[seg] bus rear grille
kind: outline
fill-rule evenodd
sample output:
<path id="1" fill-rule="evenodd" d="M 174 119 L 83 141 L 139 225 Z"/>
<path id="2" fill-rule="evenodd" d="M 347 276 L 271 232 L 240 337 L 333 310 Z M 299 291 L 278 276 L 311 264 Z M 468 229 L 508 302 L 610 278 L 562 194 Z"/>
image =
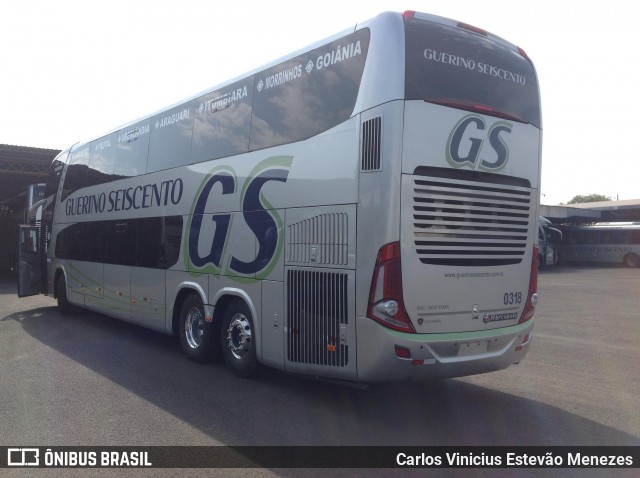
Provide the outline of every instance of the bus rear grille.
<path id="1" fill-rule="evenodd" d="M 414 184 L 413 222 L 416 251 L 421 262 L 428 264 L 459 266 L 493 266 L 521 263 L 526 249 L 531 215 L 532 188 L 491 181 L 487 182 L 447 177 L 415 177 Z"/>
<path id="2" fill-rule="evenodd" d="M 347 273 L 324 272 L 292 269 L 287 271 L 287 357 L 290 362 L 338 367 L 345 367 L 348 362 L 348 345 L 341 342 L 341 329 L 348 324 L 347 289 Z"/>

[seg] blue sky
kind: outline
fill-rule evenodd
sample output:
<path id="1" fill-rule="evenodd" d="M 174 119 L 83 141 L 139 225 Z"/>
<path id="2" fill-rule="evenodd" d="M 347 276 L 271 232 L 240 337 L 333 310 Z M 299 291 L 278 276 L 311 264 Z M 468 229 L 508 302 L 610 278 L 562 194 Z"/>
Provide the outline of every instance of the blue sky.
<path id="1" fill-rule="evenodd" d="M 196 0 L 93 0 L 27 0 L 19 2 L 4 2 L 0 8 L 3 27 L 0 31 L 0 60 L 3 72 L 0 93 L 0 143 L 61 149 L 99 135 L 119 125 L 151 113 L 349 27 L 382 11 L 418 10 L 460 20 L 490 31 L 523 48 L 533 60 L 538 72 L 542 98 L 544 135 L 543 148 L 542 204 L 566 202 L 578 194 L 598 193 L 621 199 L 640 199 L 640 149 L 634 144 L 640 132 L 636 113 L 640 108 L 636 61 L 640 16 L 631 1 L 611 0 L 605 3 L 538 0 L 527 4 L 505 0 L 465 1 L 384 1 L 350 2 L 329 0 L 305 2 L 280 0 L 219 2 Z"/>

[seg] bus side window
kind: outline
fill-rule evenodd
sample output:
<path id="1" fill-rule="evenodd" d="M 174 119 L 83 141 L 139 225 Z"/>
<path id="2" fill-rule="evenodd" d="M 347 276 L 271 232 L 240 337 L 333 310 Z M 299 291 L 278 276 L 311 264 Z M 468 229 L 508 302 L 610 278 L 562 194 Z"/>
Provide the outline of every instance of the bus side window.
<path id="1" fill-rule="evenodd" d="M 630 235 L 628 231 L 612 231 L 611 234 L 611 243 L 618 244 L 629 244 L 630 242 Z"/>
<path id="2" fill-rule="evenodd" d="M 105 236 L 107 244 L 107 263 L 117 265 L 131 266 L 135 264 L 136 242 L 136 225 L 135 221 L 115 221 L 106 224 Z"/>

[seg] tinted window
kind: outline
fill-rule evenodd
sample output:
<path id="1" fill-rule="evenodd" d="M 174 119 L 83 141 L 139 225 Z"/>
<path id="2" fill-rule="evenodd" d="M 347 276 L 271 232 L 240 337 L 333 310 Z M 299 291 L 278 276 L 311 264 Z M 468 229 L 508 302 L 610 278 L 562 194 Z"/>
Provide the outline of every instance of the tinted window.
<path id="1" fill-rule="evenodd" d="M 169 268 L 177 262 L 180 250 L 183 222 L 182 216 L 135 219 L 124 221 L 101 221 L 73 224 L 58 234 L 56 244 L 56 258 L 112 264 L 162 269 Z"/>
<path id="2" fill-rule="evenodd" d="M 133 219 L 129 221 L 118 221 L 106 223 L 105 232 L 106 241 L 107 245 L 105 262 L 111 264 L 131 266 L 135 264 L 136 244 L 136 223 Z"/>
<path id="3" fill-rule="evenodd" d="M 147 157 L 148 153 L 150 130 L 149 120 L 147 120 L 121 130 L 117 134 L 117 151 L 114 169 L 115 176 L 134 176 L 146 173 Z"/>
<path id="4" fill-rule="evenodd" d="M 93 184 L 99 184 L 110 181 L 114 171 L 117 136 L 113 134 L 99 139 L 92 142 L 90 147 L 89 170 L 89 181 Z"/>
<path id="5" fill-rule="evenodd" d="M 63 200 L 72 192 L 81 187 L 229 156 L 305 139 L 327 130 L 347 120 L 351 115 L 357 99 L 369 45 L 370 31 L 363 29 L 232 84 L 92 142 L 81 167 L 70 167 L 64 187 Z"/>
<path id="6" fill-rule="evenodd" d="M 46 183 L 45 190 L 45 197 L 52 196 L 56 196 L 60 183 L 62 172 L 64 165 L 64 157 L 54 159 L 48 170 Z"/>
<path id="7" fill-rule="evenodd" d="M 436 102 L 441 101 L 465 104 L 483 105 L 519 118 L 540 127 L 540 117 L 537 80 L 532 64 L 517 52 L 480 35 L 465 30 L 416 19 L 405 22 L 406 34 L 406 76 L 405 95 L 407 99 L 419 99 Z"/>
<path id="8" fill-rule="evenodd" d="M 104 229 L 104 223 L 100 222 L 93 222 L 91 223 L 83 223 L 78 225 L 82 232 L 81 238 L 82 244 L 80 247 L 83 252 L 82 260 L 93 262 L 103 262 L 106 247 Z"/>
<path id="9" fill-rule="evenodd" d="M 248 151 L 249 145 L 249 134 L 251 123 L 251 108 L 253 93 L 253 76 L 208 94 L 196 100 L 196 110 L 194 114 L 193 135 L 191 163 L 195 163 L 237 154 Z"/>
<path id="10" fill-rule="evenodd" d="M 180 252 L 183 227 L 183 218 L 179 216 L 164 217 L 164 228 L 162 237 L 164 245 L 165 261 L 164 267 L 167 268 L 172 267 L 178 260 Z"/>
<path id="11" fill-rule="evenodd" d="M 153 118 L 151 122 L 151 131 L 147 169 L 148 172 L 162 170 L 181 165 L 190 164 L 193 117 L 194 119 L 194 103 L 190 102 L 164 112 Z"/>
<path id="12" fill-rule="evenodd" d="M 336 126 L 350 117 L 356 101 L 367 53 L 369 40 L 369 29 L 363 29 L 317 49 L 308 52 L 255 75 L 255 95 L 254 99 L 250 149 L 254 150 L 305 139 Z"/>
<path id="13" fill-rule="evenodd" d="M 50 197 L 54 199 L 53 201 L 48 201 L 45 207 L 43 215 L 43 224 L 45 227 L 45 240 L 48 248 L 48 246 L 50 239 L 50 233 L 53 221 L 53 216 L 56 202 L 57 194 L 60 184 L 62 173 L 64 166 L 64 162 L 67 153 L 66 152 L 54 159 L 48 171 L 45 189 L 45 197 L 48 198 Z"/>
<path id="14" fill-rule="evenodd" d="M 164 248 L 161 239 L 163 234 L 162 229 L 163 222 L 161 217 L 155 217 L 153 218 L 147 218 L 138 220 L 136 247 L 136 265 L 141 267 L 152 268 L 161 268 L 164 263 Z"/>
<path id="15" fill-rule="evenodd" d="M 63 201 L 74 192 L 88 185 L 88 173 L 89 151 L 89 145 L 76 150 L 71 153 L 69 159 L 69 164 L 66 171 L 64 180 L 62 196 Z"/>

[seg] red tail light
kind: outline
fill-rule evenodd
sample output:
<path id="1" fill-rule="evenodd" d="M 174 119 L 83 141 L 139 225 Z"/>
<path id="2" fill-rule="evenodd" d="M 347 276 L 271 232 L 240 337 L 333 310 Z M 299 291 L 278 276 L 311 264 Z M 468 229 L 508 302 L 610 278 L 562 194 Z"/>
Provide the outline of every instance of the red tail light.
<path id="1" fill-rule="evenodd" d="M 533 318 L 535 312 L 535 308 L 538 299 L 537 290 L 538 264 L 538 246 L 534 246 L 530 275 L 529 286 L 526 303 L 519 322 L 521 324 Z"/>
<path id="2" fill-rule="evenodd" d="M 531 63 L 532 63 L 531 59 L 530 58 L 527 54 L 522 48 L 518 47 L 518 51 L 525 59 Z"/>
<path id="3" fill-rule="evenodd" d="M 486 31 L 482 29 L 466 23 L 460 22 L 456 25 L 460 28 L 465 29 L 474 33 L 485 36 L 489 36 L 488 35 Z"/>
<path id="4" fill-rule="evenodd" d="M 414 16 L 416 12 L 415 11 L 407 10 L 408 11 L 404 11 L 402 14 L 404 21 L 406 21 L 411 20 Z"/>
<path id="5" fill-rule="evenodd" d="M 403 298 L 402 279 L 400 257 L 400 242 L 395 242 L 383 246 L 379 251 L 372 279 L 367 312 L 368 317 L 386 327 L 399 331 L 411 333 L 416 333 L 405 309 Z"/>

